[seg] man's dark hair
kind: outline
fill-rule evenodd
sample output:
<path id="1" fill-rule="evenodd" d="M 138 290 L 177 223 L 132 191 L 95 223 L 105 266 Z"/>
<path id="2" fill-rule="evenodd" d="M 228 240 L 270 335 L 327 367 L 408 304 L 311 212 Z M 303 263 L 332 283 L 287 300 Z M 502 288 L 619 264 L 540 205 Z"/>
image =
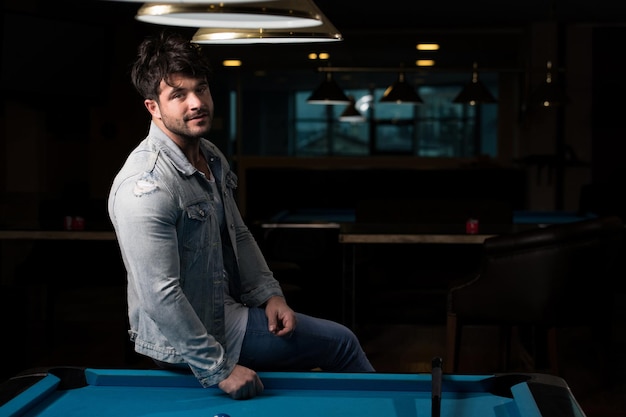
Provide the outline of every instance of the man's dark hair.
<path id="1" fill-rule="evenodd" d="M 176 73 L 195 78 L 203 78 L 208 80 L 211 70 L 209 60 L 203 53 L 200 45 L 196 44 L 176 33 L 163 31 L 158 36 L 147 38 L 138 46 L 138 56 L 131 69 L 131 79 L 134 86 L 143 98 L 157 100 L 160 92 L 160 83 L 163 79 L 169 86 L 169 77 Z"/>

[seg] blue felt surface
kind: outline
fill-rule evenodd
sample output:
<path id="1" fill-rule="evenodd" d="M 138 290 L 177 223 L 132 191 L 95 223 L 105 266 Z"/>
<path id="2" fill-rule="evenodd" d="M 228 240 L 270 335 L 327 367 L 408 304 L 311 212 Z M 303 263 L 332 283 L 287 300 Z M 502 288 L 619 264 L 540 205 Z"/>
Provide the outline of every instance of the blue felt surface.
<path id="1" fill-rule="evenodd" d="M 407 417 L 430 416 L 432 380 L 430 374 L 332 374 L 320 372 L 296 373 L 260 373 L 266 389 L 262 395 L 250 400 L 238 401 L 231 399 L 217 388 L 202 389 L 192 375 L 164 371 L 120 370 L 107 370 L 87 369 L 86 374 L 87 386 L 66 390 L 55 390 L 56 377 L 45 378 L 18 397 L 22 404 L 31 402 L 31 409 L 21 408 L 25 416 L 58 416 L 123 417 L 127 416 L 158 417 L 212 417 L 222 413 L 232 417 L 329 417 L 338 416 Z M 530 391 L 523 388 L 526 382 L 516 383 L 515 396 L 494 395 L 487 391 L 486 381 L 493 380 L 487 375 L 443 375 L 442 387 L 441 417 L 542 417 L 535 412 L 528 415 L 529 410 L 538 410 Z M 0 407 L 0 416 L 9 416 L 8 412 L 16 408 Z"/>

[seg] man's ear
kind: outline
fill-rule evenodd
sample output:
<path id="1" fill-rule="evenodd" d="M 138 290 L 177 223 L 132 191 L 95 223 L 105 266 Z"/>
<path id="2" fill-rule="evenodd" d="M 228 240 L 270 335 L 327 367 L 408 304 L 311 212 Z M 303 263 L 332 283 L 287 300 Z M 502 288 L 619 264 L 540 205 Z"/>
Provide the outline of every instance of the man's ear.
<path id="1" fill-rule="evenodd" d="M 158 104 L 156 100 L 148 99 L 144 99 L 144 104 L 147 109 L 154 118 L 158 118 L 159 119 L 161 118 L 160 109 Z"/>

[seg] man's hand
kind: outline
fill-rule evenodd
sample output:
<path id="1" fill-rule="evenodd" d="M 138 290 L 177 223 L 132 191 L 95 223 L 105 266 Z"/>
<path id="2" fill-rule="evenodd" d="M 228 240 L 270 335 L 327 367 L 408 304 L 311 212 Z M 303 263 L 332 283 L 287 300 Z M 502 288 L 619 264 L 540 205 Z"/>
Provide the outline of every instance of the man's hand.
<path id="1" fill-rule="evenodd" d="M 230 395 L 231 398 L 239 400 L 252 398 L 262 393 L 264 389 L 264 387 L 257 373 L 250 369 L 240 365 L 236 365 L 229 376 L 218 384 L 218 386 L 221 390 Z"/>
<path id="2" fill-rule="evenodd" d="M 265 311 L 268 321 L 268 330 L 272 333 L 278 336 L 283 336 L 291 334 L 295 328 L 296 324 L 296 317 L 294 312 L 287 304 L 284 298 L 279 296 L 273 296 L 266 304 Z"/>

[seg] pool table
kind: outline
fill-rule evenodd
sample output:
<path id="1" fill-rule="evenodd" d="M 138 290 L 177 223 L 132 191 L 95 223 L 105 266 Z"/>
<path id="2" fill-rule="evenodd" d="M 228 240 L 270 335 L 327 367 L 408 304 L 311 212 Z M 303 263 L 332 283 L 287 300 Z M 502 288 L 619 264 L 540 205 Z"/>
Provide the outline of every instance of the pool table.
<path id="1" fill-rule="evenodd" d="M 312 372 L 301 372 L 260 373 L 266 389 L 262 395 L 248 400 L 233 400 L 217 388 L 201 388 L 193 375 L 162 370 L 122 370 L 62 367 L 23 373 L 5 382 L 0 393 L 0 416 L 109 416 L 210 417 L 219 416 L 242 417 L 397 417 L 417 417 L 440 413 L 441 417 L 584 417 L 584 413 L 573 396 L 565 381 L 558 377 L 540 374 L 465 375 L 439 374 L 400 374 L 380 373 L 364 374 Z M 439 399 L 437 408 L 433 406 L 433 397 Z"/>

